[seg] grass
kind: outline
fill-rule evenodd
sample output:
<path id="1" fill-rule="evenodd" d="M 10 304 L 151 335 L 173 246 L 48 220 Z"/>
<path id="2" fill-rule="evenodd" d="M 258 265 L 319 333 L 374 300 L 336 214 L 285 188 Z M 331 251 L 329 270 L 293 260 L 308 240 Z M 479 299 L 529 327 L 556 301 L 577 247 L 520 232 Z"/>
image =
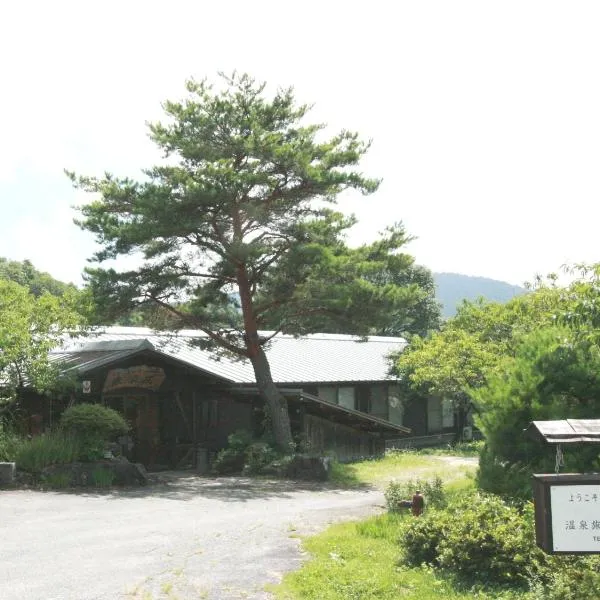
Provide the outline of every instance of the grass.
<path id="1" fill-rule="evenodd" d="M 80 452 L 80 444 L 73 438 L 60 432 L 52 432 L 39 436 L 35 437 L 28 441 L 23 442 L 18 449 L 16 455 L 15 460 L 18 469 L 32 473 L 39 473 L 47 466 L 55 464 L 67 464 L 77 459 Z"/>
<path id="2" fill-rule="evenodd" d="M 21 438 L 8 427 L 0 419 L 0 462 L 13 462 L 22 442 Z"/>
<path id="3" fill-rule="evenodd" d="M 345 523 L 333 526 L 323 533 L 305 540 L 303 546 L 313 557 L 298 571 L 285 576 L 281 585 L 268 588 L 278 600 L 396 600 L 400 597 L 404 600 L 494 600 L 525 599 L 526 595 L 505 590 L 464 589 L 429 568 L 410 569 L 399 566 L 398 530 L 403 520 L 411 517 L 406 515 L 386 514 L 358 523 Z"/>
<path id="4" fill-rule="evenodd" d="M 387 513 L 364 521 L 336 524 L 320 534 L 303 540 L 303 548 L 312 556 L 300 570 L 286 575 L 281 584 L 268 588 L 278 600 L 398 600 L 512 600 L 529 598 L 527 594 L 504 589 L 466 588 L 431 568 L 407 568 L 400 564 L 399 530 L 404 520 L 413 518 L 407 513 Z M 406 479 L 427 476 L 436 472 L 449 482 L 444 488 L 448 495 L 462 494 L 475 486 L 473 477 L 468 477 L 475 467 L 465 468 L 441 461 L 435 456 L 411 453 L 393 453 L 378 461 L 366 461 L 349 465 L 335 465 L 334 478 L 337 482 L 352 486 L 380 483 L 393 476 L 401 475 Z"/>
<path id="5" fill-rule="evenodd" d="M 92 479 L 95 486 L 99 488 L 107 488 L 111 487 L 116 477 L 115 473 L 107 469 L 102 468 L 98 468 L 93 470 L 92 475 Z"/>
<path id="6" fill-rule="evenodd" d="M 339 486 L 353 488 L 373 485 L 381 487 L 393 479 L 413 479 L 417 477 L 422 479 L 439 475 L 445 482 L 462 479 L 474 472 L 476 465 L 452 464 L 445 460 L 446 454 L 425 455 L 414 451 L 398 451 L 388 453 L 382 458 L 346 464 L 334 463 L 332 467 L 331 481 Z"/>

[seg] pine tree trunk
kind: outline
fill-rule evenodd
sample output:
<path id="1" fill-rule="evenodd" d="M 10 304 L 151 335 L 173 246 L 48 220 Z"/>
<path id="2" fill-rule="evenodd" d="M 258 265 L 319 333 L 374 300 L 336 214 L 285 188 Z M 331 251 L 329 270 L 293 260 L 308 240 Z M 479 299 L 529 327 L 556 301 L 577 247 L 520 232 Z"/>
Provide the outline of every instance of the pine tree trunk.
<path id="1" fill-rule="evenodd" d="M 264 351 L 260 346 L 256 354 L 251 359 L 259 391 L 269 410 L 273 432 L 278 449 L 289 454 L 293 447 L 293 441 L 289 416 L 287 401 L 277 388 L 273 381 L 268 361 Z"/>
<path id="2" fill-rule="evenodd" d="M 236 276 L 244 324 L 247 355 L 253 366 L 258 389 L 269 410 L 275 442 L 279 450 L 287 453 L 293 449 L 293 443 L 287 401 L 281 394 L 274 383 L 267 357 L 261 345 L 258 333 L 257 325 L 252 304 L 251 288 L 244 266 L 240 265 L 237 269 Z"/>

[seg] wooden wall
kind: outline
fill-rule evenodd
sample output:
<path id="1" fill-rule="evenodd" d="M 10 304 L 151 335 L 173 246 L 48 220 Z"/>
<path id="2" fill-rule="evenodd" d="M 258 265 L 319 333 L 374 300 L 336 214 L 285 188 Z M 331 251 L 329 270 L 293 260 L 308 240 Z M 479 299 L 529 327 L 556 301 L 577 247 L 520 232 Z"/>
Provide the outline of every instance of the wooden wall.
<path id="1" fill-rule="evenodd" d="M 330 421 L 314 415 L 304 414 L 304 435 L 307 448 L 310 452 L 320 453 L 333 452 L 339 461 L 348 461 L 362 457 L 383 454 L 385 447 L 385 440 L 370 434 L 361 432 L 353 428 Z"/>

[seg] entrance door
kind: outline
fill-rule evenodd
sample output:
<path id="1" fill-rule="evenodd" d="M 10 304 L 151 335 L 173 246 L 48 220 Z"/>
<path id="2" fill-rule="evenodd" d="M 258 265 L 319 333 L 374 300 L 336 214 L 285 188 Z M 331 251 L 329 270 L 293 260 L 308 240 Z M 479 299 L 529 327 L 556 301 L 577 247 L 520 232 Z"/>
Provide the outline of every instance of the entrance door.
<path id="1" fill-rule="evenodd" d="M 124 416 L 130 427 L 130 433 L 131 443 L 128 447 L 124 448 L 124 452 L 128 459 L 134 462 L 139 462 L 147 466 L 155 464 L 159 441 L 158 410 L 157 399 L 153 394 L 129 394 L 121 396 L 111 396 L 104 399 L 106 405 L 118 411 Z"/>

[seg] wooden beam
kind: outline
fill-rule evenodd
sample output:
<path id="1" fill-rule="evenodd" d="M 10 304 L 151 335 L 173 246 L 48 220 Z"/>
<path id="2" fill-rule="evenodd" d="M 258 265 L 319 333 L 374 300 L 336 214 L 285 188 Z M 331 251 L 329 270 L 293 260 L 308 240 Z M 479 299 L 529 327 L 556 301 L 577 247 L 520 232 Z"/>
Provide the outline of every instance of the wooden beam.
<path id="1" fill-rule="evenodd" d="M 180 411 L 185 425 L 189 436 L 193 439 L 193 434 L 192 429 L 190 426 L 189 419 L 188 419 L 180 399 L 180 393 L 181 392 L 177 391 L 174 393 L 175 401 Z"/>

